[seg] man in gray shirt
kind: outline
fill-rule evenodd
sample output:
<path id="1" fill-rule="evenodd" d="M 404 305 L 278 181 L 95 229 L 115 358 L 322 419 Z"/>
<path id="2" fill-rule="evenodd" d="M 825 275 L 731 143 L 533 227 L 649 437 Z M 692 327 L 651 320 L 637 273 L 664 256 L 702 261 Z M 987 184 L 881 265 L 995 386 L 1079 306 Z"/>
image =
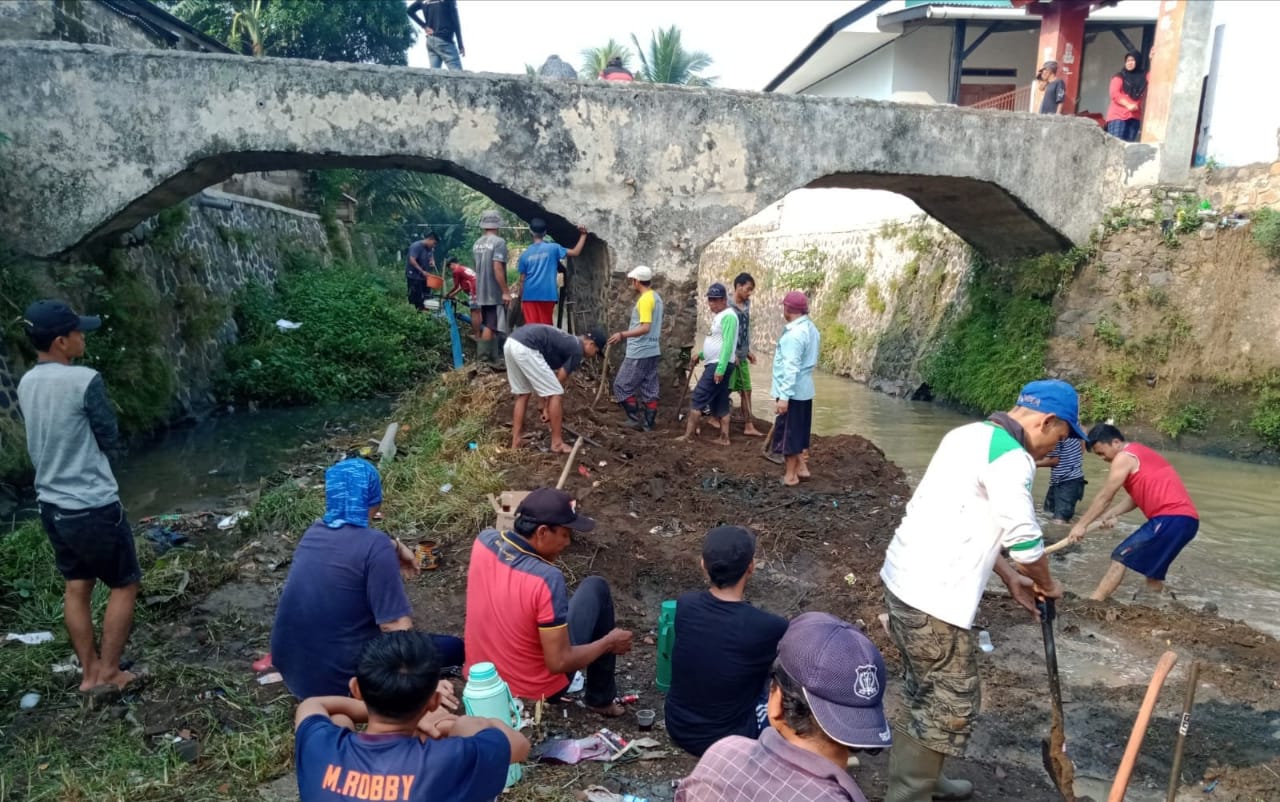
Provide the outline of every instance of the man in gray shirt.
<path id="1" fill-rule="evenodd" d="M 496 333 L 499 328 L 499 307 L 509 304 L 512 298 L 507 283 L 506 264 L 508 259 L 507 244 L 497 233 L 503 219 L 495 209 L 483 213 L 480 219 L 482 234 L 473 245 L 474 269 L 477 279 L 476 303 L 479 307 L 481 320 L 481 338 L 477 344 L 477 355 L 481 361 L 492 364 L 501 358 Z"/>
<path id="2" fill-rule="evenodd" d="M 126 518 L 107 456 L 118 448 L 117 422 L 100 375 L 91 368 L 71 364 L 85 353 L 85 333 L 100 328 L 99 317 L 81 317 L 62 301 L 47 300 L 31 303 L 24 315 L 24 329 L 38 353 L 38 363 L 22 377 L 17 391 L 25 423 L 28 449 L 33 465 L 42 522 L 53 548 L 56 566 L 66 581 L 64 616 L 71 642 L 83 670 L 82 692 L 106 686 L 122 689 L 136 677 L 118 666 L 130 631 L 141 574 L 130 524 Z M 97 580 L 112 589 L 104 616 L 100 651 L 95 642 L 90 600 Z"/>

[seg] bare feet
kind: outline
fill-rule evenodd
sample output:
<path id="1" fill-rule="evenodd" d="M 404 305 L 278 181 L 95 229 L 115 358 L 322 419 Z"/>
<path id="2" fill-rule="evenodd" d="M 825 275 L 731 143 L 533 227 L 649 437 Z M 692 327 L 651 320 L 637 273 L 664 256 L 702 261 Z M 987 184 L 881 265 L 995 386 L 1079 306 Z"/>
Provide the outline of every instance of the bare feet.
<path id="1" fill-rule="evenodd" d="M 550 450 L 551 453 L 564 454 L 568 454 L 572 452 L 572 448 L 563 442 L 558 443 L 552 443 Z"/>
<path id="2" fill-rule="evenodd" d="M 806 480 L 811 478 L 811 474 L 806 467 L 805 468 L 803 462 L 797 471 L 797 475 L 798 479 L 802 480 Z"/>
<path id="3" fill-rule="evenodd" d="M 129 684 L 134 682 L 138 679 L 137 675 L 129 671 L 122 671 L 118 669 L 105 676 L 97 676 L 91 681 L 87 680 L 81 686 L 81 691 L 96 695 L 109 694 L 125 690 Z"/>
<path id="4" fill-rule="evenodd" d="M 756 437 L 764 437 L 765 433 L 758 430 L 752 424 L 748 423 L 744 429 L 743 432 L 745 436 Z"/>
<path id="5" fill-rule="evenodd" d="M 691 439 L 690 435 L 684 434 L 686 435 L 681 435 L 675 438 L 675 442 L 689 442 Z"/>
<path id="6" fill-rule="evenodd" d="M 520 449 L 522 444 L 521 439 L 513 438 L 510 448 L 513 450 L 517 450 Z"/>
<path id="7" fill-rule="evenodd" d="M 717 445 L 726 446 L 730 445 L 730 441 L 728 437 L 722 435 L 722 436 L 711 441 L 712 443 Z"/>
<path id="8" fill-rule="evenodd" d="M 781 479 L 781 483 L 786 486 L 797 486 L 800 482 L 799 478 L 793 477 L 784 477 Z"/>
<path id="9" fill-rule="evenodd" d="M 620 704 L 615 702 L 603 707 L 593 707 L 587 706 L 589 710 L 607 718 L 616 718 L 625 714 L 626 708 Z"/>

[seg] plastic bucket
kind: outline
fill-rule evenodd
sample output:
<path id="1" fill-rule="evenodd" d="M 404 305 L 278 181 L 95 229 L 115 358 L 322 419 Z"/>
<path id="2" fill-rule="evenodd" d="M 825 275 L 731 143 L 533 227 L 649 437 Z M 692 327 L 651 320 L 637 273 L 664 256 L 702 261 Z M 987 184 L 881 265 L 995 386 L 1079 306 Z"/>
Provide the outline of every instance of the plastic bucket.
<path id="1" fill-rule="evenodd" d="M 442 289 L 444 286 L 444 280 L 442 276 L 429 273 L 427 275 L 426 282 L 429 289 Z"/>

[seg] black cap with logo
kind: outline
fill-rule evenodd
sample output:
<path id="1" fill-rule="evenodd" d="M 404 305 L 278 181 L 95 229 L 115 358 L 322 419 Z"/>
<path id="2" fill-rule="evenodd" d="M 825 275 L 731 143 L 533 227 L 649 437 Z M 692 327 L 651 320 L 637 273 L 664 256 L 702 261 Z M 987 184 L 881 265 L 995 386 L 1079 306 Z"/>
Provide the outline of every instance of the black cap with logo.
<path id="1" fill-rule="evenodd" d="M 67 303 L 57 300 L 40 300 L 29 305 L 25 311 L 23 321 L 26 331 L 31 335 L 64 336 L 74 331 L 89 332 L 96 330 L 101 327 L 101 318 L 96 316 L 81 316 L 75 313 Z"/>
<path id="2" fill-rule="evenodd" d="M 553 526 L 564 526 L 578 532 L 589 532 L 594 530 L 596 523 L 592 518 L 577 514 L 574 500 L 568 493 L 551 488 L 540 488 L 529 493 L 516 509 L 516 518 L 542 525 Z"/>

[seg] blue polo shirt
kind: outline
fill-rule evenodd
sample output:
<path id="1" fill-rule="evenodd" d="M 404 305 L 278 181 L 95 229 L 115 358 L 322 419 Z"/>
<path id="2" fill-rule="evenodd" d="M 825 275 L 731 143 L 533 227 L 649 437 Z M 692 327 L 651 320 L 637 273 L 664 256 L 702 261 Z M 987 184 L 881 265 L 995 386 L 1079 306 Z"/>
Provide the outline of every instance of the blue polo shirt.
<path id="1" fill-rule="evenodd" d="M 562 246 L 544 240 L 532 245 L 521 254 L 518 261 L 519 274 L 524 277 L 522 300 L 537 302 L 558 301 L 557 273 L 559 261 L 567 257 L 567 250 Z"/>
<path id="2" fill-rule="evenodd" d="M 511 754 L 508 738 L 497 728 L 487 729 L 470 737 L 420 741 L 418 737 L 390 734 L 371 735 L 354 732 L 335 724 L 325 715 L 313 715 L 304 720 L 297 729 L 295 760 L 301 802 L 343 802 L 347 800 L 375 800 L 407 802 L 486 802 L 500 796 L 505 786 Z"/>

